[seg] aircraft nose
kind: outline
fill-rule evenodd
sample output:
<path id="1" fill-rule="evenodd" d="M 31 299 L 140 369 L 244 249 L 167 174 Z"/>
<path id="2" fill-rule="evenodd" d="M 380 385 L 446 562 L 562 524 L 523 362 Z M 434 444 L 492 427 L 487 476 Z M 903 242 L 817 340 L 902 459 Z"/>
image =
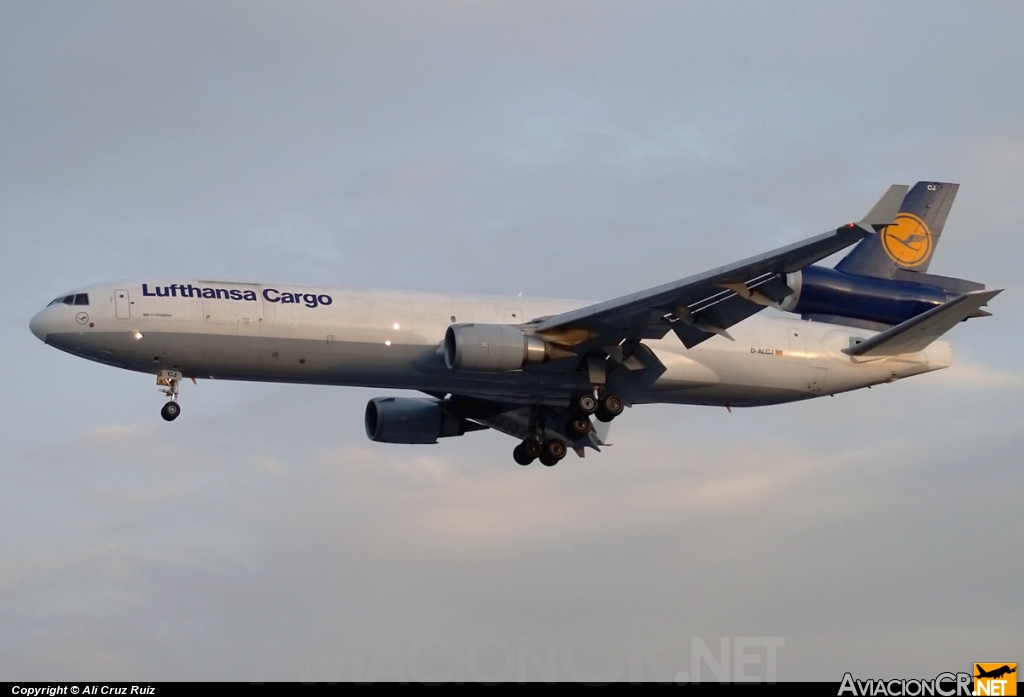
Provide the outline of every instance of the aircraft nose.
<path id="1" fill-rule="evenodd" d="M 48 335 L 52 330 L 53 321 L 52 320 L 52 313 L 48 312 L 48 307 L 32 317 L 29 323 L 29 327 L 31 331 L 36 337 L 45 342 Z"/>

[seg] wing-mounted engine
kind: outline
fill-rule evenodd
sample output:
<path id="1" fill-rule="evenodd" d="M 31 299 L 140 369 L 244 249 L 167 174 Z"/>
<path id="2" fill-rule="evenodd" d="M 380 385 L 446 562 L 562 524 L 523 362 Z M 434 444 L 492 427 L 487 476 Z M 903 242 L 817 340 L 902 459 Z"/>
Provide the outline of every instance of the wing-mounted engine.
<path id="1" fill-rule="evenodd" d="M 556 347 L 514 325 L 482 324 L 455 324 L 447 329 L 443 346 L 445 361 L 448 368 L 454 370 L 481 371 L 508 371 L 520 369 L 525 365 L 543 363 L 555 358 L 569 357 L 575 354 Z"/>
<path id="2" fill-rule="evenodd" d="M 364 420 L 367 435 L 372 441 L 403 444 L 435 444 L 439 438 L 460 436 L 470 431 L 480 430 L 488 428 L 452 413 L 440 401 L 426 398 L 388 398 L 373 398 L 367 405 Z"/>

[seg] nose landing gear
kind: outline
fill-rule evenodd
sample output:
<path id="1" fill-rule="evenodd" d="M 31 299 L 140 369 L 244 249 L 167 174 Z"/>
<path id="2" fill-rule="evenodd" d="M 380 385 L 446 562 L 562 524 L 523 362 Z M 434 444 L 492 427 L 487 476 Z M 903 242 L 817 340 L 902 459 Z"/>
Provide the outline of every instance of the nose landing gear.
<path id="1" fill-rule="evenodd" d="M 174 420 L 181 414 L 181 407 L 177 402 L 178 390 L 182 375 L 179 371 L 165 370 L 161 370 L 157 376 L 157 387 L 162 388 L 161 392 L 169 397 L 170 401 L 165 404 L 161 410 L 161 415 L 164 420 L 169 422 Z"/>

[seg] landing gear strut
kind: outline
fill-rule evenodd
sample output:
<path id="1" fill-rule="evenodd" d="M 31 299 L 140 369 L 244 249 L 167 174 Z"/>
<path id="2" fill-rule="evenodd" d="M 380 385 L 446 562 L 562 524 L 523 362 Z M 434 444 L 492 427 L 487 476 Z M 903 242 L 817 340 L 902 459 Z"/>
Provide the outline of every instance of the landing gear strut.
<path id="1" fill-rule="evenodd" d="M 163 419 L 169 422 L 174 420 L 181 414 L 181 407 L 177 402 L 178 390 L 182 375 L 179 371 L 161 370 L 157 376 L 157 384 L 165 395 L 169 397 L 170 401 L 165 404 L 161 410 L 161 415 Z"/>

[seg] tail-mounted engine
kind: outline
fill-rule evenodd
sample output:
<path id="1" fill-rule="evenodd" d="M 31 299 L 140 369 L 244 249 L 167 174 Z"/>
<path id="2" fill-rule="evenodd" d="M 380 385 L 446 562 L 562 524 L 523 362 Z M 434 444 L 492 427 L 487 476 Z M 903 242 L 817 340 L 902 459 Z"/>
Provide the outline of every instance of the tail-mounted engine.
<path id="1" fill-rule="evenodd" d="M 800 314 L 805 318 L 829 321 L 837 317 L 848 318 L 887 325 L 895 325 L 920 314 L 947 301 L 950 297 L 944 289 L 928 284 L 855 275 L 817 266 L 809 266 L 800 271 L 788 274 L 786 283 L 794 292 L 780 303 L 781 309 Z M 946 279 L 973 286 L 981 285 L 955 279 Z"/>

